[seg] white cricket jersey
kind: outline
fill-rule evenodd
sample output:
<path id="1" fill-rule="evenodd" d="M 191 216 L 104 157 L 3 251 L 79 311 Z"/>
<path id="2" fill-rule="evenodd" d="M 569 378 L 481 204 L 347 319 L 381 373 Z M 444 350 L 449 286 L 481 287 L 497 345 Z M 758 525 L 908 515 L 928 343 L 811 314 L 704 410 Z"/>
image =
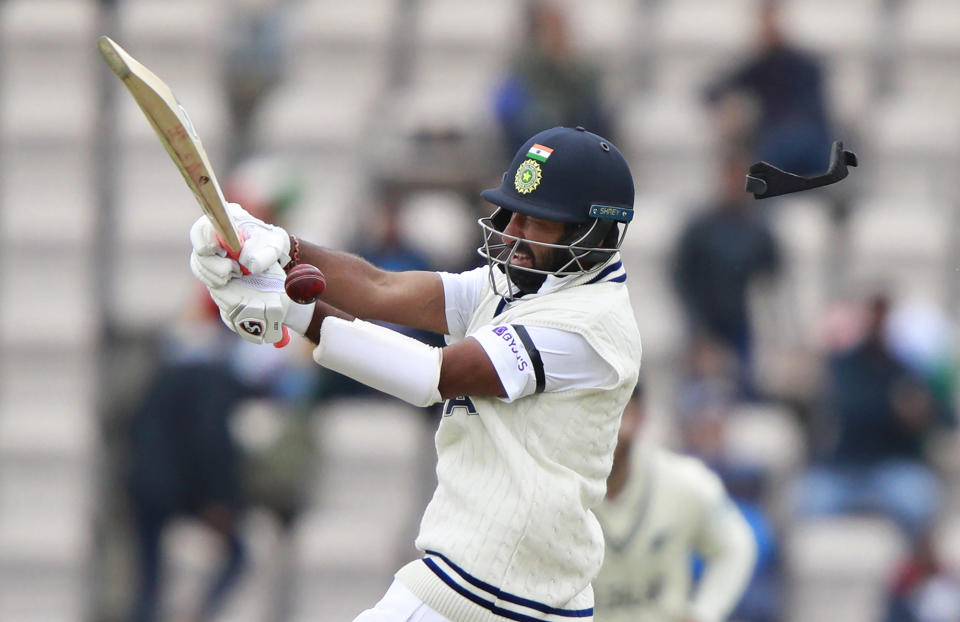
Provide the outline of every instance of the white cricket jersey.
<path id="1" fill-rule="evenodd" d="M 438 486 L 424 514 L 416 543 L 426 556 L 401 568 L 395 576 L 428 605 L 452 621 L 552 620 L 589 619 L 594 611 L 591 583 L 603 558 L 603 534 L 590 509 L 603 499 L 621 414 L 636 382 L 641 355 L 640 342 L 619 257 L 614 257 L 597 273 L 572 277 L 574 285 L 554 290 L 559 279 L 548 278 L 544 289 L 509 305 L 493 292 L 483 267 L 481 286 L 470 314 L 463 313 L 461 322 L 449 320 L 463 304 L 448 305 L 448 326 L 457 330 L 451 340 L 472 336 L 476 331 L 510 327 L 516 351 L 535 369 L 532 394 L 523 389 L 507 398 L 463 396 L 447 400 L 436 435 Z M 589 346 L 579 350 L 583 363 L 599 369 L 548 386 L 550 356 L 542 356 L 535 338 L 551 331 L 576 335 Z M 585 378 L 601 384 L 582 386 Z M 505 278 L 497 269 L 492 277 Z M 512 365 L 523 367 L 515 356 Z"/>
<path id="2" fill-rule="evenodd" d="M 680 622 L 688 620 L 715 622 L 725 619 L 736 604 L 752 572 L 755 561 L 756 545 L 750 528 L 726 493 L 720 479 L 698 459 L 647 446 L 636 446 L 631 461 L 631 472 L 625 488 L 613 500 L 607 499 L 594 510 L 604 529 L 606 548 L 604 563 L 594 583 L 597 622 Z M 693 552 L 701 553 L 706 565 L 697 590 L 691 593 L 692 574 L 691 561 Z"/>
<path id="3" fill-rule="evenodd" d="M 507 393 L 505 401 L 511 401 L 535 393 L 537 388 L 537 369 L 521 341 L 527 337 L 536 347 L 541 359 L 545 392 L 581 388 L 612 386 L 616 384 L 616 371 L 600 357 L 583 336 L 577 333 L 540 326 L 523 326 L 526 336 L 510 324 L 490 323 L 475 330 L 469 335 L 478 341 L 492 362 Z M 488 279 L 488 268 L 481 267 L 462 273 L 441 273 L 444 290 L 449 343 L 462 339 Z"/>

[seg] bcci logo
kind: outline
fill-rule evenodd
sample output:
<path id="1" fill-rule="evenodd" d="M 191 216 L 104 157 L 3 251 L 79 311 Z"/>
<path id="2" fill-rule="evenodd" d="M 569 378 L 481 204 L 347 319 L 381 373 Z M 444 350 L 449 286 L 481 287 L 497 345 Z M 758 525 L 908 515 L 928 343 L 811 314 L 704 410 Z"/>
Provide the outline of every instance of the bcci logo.
<path id="1" fill-rule="evenodd" d="M 240 322 L 240 328 L 249 334 L 255 336 L 261 336 L 264 331 L 264 325 L 262 321 L 248 319 Z"/>
<path id="2" fill-rule="evenodd" d="M 528 159 L 521 163 L 516 172 L 514 182 L 515 187 L 518 192 L 522 194 L 528 194 L 539 186 L 542 176 L 542 171 L 539 163 L 532 159 Z"/>

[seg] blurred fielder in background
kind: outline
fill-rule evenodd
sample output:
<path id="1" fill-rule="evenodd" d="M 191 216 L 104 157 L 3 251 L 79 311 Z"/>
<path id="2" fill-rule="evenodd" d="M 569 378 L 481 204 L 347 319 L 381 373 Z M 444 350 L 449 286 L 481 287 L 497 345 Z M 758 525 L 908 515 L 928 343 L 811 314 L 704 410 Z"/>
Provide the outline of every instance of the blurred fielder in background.
<path id="1" fill-rule="evenodd" d="M 638 379 L 641 345 L 618 251 L 633 213 L 634 193 L 631 171 L 620 152 L 605 139 L 582 129 L 558 127 L 535 134 L 517 151 L 499 186 L 481 194 L 499 209 L 480 221 L 486 266 L 458 274 L 423 271 L 387 272 L 353 255 L 312 245 L 252 217 L 236 204 L 230 207 L 245 244 L 238 263 L 226 257 L 209 222 L 202 217 L 191 230 L 193 272 L 207 285 L 228 326 L 249 341 L 271 344 L 282 339 L 280 322 L 318 343 L 313 358 L 322 365 L 420 407 L 446 400 L 436 437 L 438 486 L 424 514 L 416 545 L 425 555 L 401 568 L 383 599 L 357 620 L 511 620 L 591 618 L 594 600 L 591 582 L 600 568 L 604 547 L 602 529 L 590 509 L 602 501 L 612 463 L 620 416 Z M 323 270 L 327 284 L 321 300 L 307 306 L 294 303 L 284 294 L 284 267 L 309 263 Z M 445 334 L 447 347 L 429 346 L 367 320 L 383 321 Z"/>
<path id="2" fill-rule="evenodd" d="M 639 383 L 623 415 L 612 470 L 607 483 L 606 500 L 594 510 L 604 530 L 606 549 L 603 566 L 594 584 L 598 622 L 611 622 L 632 620 L 718 622 L 726 620 L 743 593 L 754 566 L 756 547 L 751 529 L 727 494 L 720 479 L 700 460 L 639 443 L 635 439 L 644 417 L 643 388 Z M 695 585 L 692 560 L 695 553 L 705 561 L 703 573 Z"/>

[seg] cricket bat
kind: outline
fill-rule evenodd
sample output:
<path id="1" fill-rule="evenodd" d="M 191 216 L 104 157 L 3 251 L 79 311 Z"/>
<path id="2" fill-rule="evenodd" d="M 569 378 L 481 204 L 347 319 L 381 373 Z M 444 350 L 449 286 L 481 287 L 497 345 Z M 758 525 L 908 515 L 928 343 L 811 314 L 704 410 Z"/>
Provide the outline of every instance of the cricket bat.
<path id="1" fill-rule="evenodd" d="M 239 236 L 226 208 L 226 201 L 211 164 L 194 127 L 186 111 L 167 84 L 107 36 L 101 36 L 98 40 L 99 53 L 113 72 L 126 86 L 155 131 L 158 137 L 212 224 L 231 257 L 237 259 L 242 246 Z M 282 347 L 290 341 L 288 330 L 284 325 L 282 340 L 276 343 L 275 347 Z"/>
<path id="2" fill-rule="evenodd" d="M 114 74 L 124 83 L 154 129 L 158 137 L 225 245 L 236 255 L 241 249 L 241 241 L 226 209 L 226 201 L 209 160 L 196 131 L 186 111 L 167 84 L 107 36 L 100 36 L 98 46 L 101 55 Z"/>

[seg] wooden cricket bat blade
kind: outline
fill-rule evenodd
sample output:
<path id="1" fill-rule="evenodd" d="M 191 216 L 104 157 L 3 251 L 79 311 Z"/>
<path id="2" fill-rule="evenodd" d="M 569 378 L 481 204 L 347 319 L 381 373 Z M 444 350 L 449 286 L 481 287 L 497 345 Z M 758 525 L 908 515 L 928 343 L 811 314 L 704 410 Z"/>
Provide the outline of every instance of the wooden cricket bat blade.
<path id="1" fill-rule="evenodd" d="M 98 48 L 103 59 L 113 72 L 126 86 L 148 120 L 204 212 L 211 221 L 226 246 L 236 254 L 242 247 L 239 237 L 226 209 L 226 201 L 198 135 L 188 115 L 167 84 L 108 37 L 102 35 L 98 40 Z"/>

